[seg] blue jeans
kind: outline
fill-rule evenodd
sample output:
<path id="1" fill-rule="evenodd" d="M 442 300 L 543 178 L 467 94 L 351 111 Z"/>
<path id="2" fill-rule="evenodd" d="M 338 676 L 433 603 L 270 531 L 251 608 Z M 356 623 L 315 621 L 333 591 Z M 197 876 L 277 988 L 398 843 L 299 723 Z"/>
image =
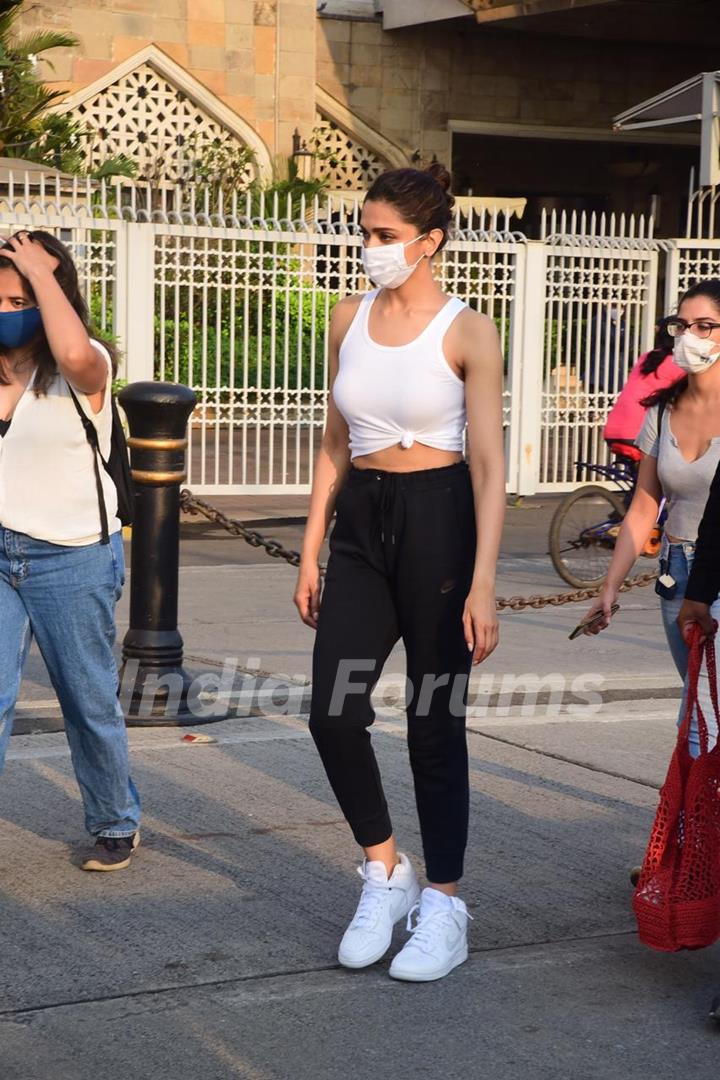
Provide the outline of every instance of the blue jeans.
<path id="1" fill-rule="evenodd" d="M 26 657 L 33 636 L 37 642 L 62 709 L 74 769 L 84 805 L 86 827 L 92 835 L 119 837 L 132 835 L 138 828 L 140 813 L 139 797 L 130 776 L 127 734 L 117 695 L 118 675 L 113 653 L 115 637 L 115 605 L 124 585 L 124 558 L 121 533 L 113 534 L 109 544 L 69 547 L 50 544 L 0 526 L 0 771 L 4 763 Z"/>
<path id="2" fill-rule="evenodd" d="M 682 679 L 687 682 L 688 650 L 676 621 L 685 593 L 695 550 L 695 543 L 668 543 L 665 539 L 660 555 L 668 560 L 668 571 L 678 584 L 675 596 L 669 600 L 661 598 L 662 618 L 667 639 L 675 665 Z M 703 663 L 698 684 L 698 699 L 708 727 L 709 748 L 714 747 L 717 737 L 717 725 L 715 721 L 710 695 L 707 670 Z M 695 758 L 700 752 L 696 721 L 694 717 L 690 729 L 689 745 L 690 753 Z M 720 622 L 720 598 L 716 598 L 711 608 L 711 616 Z M 687 688 L 686 684 L 681 704 L 678 724 L 684 716 Z"/>

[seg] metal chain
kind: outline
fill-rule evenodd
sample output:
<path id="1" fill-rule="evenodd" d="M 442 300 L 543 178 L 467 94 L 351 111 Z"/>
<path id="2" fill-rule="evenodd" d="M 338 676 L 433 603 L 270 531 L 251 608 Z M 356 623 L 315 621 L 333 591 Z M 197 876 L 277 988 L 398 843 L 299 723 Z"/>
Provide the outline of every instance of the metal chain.
<path id="1" fill-rule="evenodd" d="M 200 514 L 210 521 L 220 525 L 234 536 L 242 537 L 247 543 L 254 547 L 262 547 L 271 557 L 283 559 L 292 565 L 298 567 L 302 558 L 298 551 L 286 549 L 280 542 L 266 538 L 260 533 L 243 525 L 239 520 L 229 517 L 210 504 L 194 496 L 189 489 L 183 489 L 180 494 L 180 510 L 188 514 Z M 322 566 L 320 573 L 324 573 L 326 567 Z"/>
<path id="2" fill-rule="evenodd" d="M 182 489 L 180 496 L 180 507 L 182 512 L 192 515 L 198 514 L 219 525 L 233 535 L 244 539 L 250 546 L 263 548 L 270 557 L 282 559 L 296 567 L 300 566 L 301 555 L 298 551 L 285 548 L 280 542 L 265 537 L 259 532 L 244 525 L 239 520 L 229 517 L 210 504 L 194 496 L 189 489 Z M 578 589 L 572 592 L 544 595 L 501 597 L 496 597 L 496 610 L 501 611 L 506 609 L 517 611 L 527 608 L 538 609 L 548 606 L 559 606 L 591 600 L 600 594 L 602 586 L 591 588 Z M 644 587 L 656 580 L 656 573 L 646 573 L 626 580 L 618 591 L 625 592 L 636 587 Z M 326 565 L 320 564 L 320 575 L 325 575 Z"/>
<path id="3" fill-rule="evenodd" d="M 602 585 L 592 588 L 585 588 L 565 593 L 546 595 L 532 595 L 528 597 L 515 596 L 510 598 L 496 597 L 496 609 L 500 611 L 508 608 L 514 611 L 529 608 L 539 609 L 548 606 L 560 606 L 571 603 L 583 602 L 598 597 L 602 589 Z M 620 587 L 619 592 L 626 592 L 633 588 L 647 586 L 656 580 L 657 573 L 647 573 L 626 579 Z"/>

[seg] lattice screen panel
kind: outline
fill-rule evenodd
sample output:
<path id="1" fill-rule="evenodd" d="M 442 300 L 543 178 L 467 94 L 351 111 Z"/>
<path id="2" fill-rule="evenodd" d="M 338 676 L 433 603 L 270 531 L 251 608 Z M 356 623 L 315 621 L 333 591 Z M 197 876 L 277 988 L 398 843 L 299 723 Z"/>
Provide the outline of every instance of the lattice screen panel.
<path id="1" fill-rule="evenodd" d="M 139 179 L 176 181 L 186 179 L 192 163 L 208 147 L 242 150 L 244 146 L 233 133 L 221 125 L 149 63 L 144 63 L 74 109 L 72 114 L 93 132 L 88 152 L 89 162 L 93 168 L 112 155 L 125 154 L 138 164 Z M 247 181 L 254 178 L 253 166 L 247 165 Z"/>
<path id="2" fill-rule="evenodd" d="M 328 181 L 330 189 L 364 190 L 375 180 L 377 176 L 388 168 L 388 163 L 376 153 L 356 140 L 354 136 L 348 134 L 334 122 L 318 112 L 316 115 L 314 133 L 314 149 L 316 153 L 316 172 L 319 177 Z"/>

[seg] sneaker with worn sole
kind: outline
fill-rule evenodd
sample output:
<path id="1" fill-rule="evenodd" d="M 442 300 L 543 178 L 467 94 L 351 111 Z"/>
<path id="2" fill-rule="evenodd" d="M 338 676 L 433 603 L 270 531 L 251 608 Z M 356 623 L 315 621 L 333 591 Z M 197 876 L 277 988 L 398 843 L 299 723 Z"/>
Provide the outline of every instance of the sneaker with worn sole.
<path id="1" fill-rule="evenodd" d="M 123 869 L 129 866 L 132 854 L 140 844 L 140 834 L 137 830 L 133 835 L 126 837 L 108 837 L 98 836 L 92 850 L 81 863 L 81 869 L 88 871 L 96 871 L 109 872 Z"/>
<path id="2" fill-rule="evenodd" d="M 414 869 L 405 855 L 401 854 L 390 878 L 382 861 L 364 861 L 358 872 L 364 881 L 361 897 L 354 916 L 340 943 L 337 960 L 345 967 L 356 969 L 365 967 L 379 960 L 387 951 L 391 943 L 394 924 L 405 918 L 419 898 L 420 888 Z"/>
<path id="3" fill-rule="evenodd" d="M 451 897 L 435 889 L 425 887 L 418 902 L 408 915 L 407 929 L 412 933 L 411 938 L 393 960 L 389 972 L 390 976 L 398 980 L 413 981 L 432 981 L 443 977 L 468 959 L 467 924 L 471 918 L 463 901 L 456 897 Z M 415 913 L 418 918 L 413 926 L 412 918 Z"/>

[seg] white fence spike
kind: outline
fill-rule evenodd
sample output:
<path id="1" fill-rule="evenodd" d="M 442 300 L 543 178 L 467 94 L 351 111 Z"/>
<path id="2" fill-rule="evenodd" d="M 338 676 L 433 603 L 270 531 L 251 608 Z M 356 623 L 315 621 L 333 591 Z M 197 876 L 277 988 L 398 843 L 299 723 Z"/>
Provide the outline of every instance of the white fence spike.
<path id="1" fill-rule="evenodd" d="M 201 399 L 190 426 L 189 481 L 201 492 L 309 491 L 313 459 L 327 413 L 327 329 L 331 309 L 338 296 L 367 289 L 359 261 L 357 229 L 361 210 L 359 195 L 285 197 L 197 184 L 160 186 L 123 179 L 99 182 L 10 172 L 0 188 L 0 214 L 10 227 L 42 223 L 52 231 L 68 230 L 94 316 L 125 348 L 130 325 L 134 371 L 144 363 L 155 377 L 188 381 Z M 605 414 L 637 353 L 651 344 L 659 258 L 667 245 L 653 239 L 653 217 L 552 209 L 541 212 L 541 244 L 528 245 L 507 211 L 499 207 L 455 215 L 457 227 L 436 267 L 444 288 L 495 319 L 507 361 L 504 407 L 508 436 L 508 487 L 516 491 L 520 476 L 526 490 L 566 490 L 577 483 L 576 459 L 589 454 L 607 460 L 601 436 Z M 668 253 L 668 288 L 679 292 L 699 276 L 720 275 L 720 240 L 692 241 Z M 699 229 L 713 227 L 719 192 L 691 190 L 687 217 Z M 624 311 L 622 329 L 613 337 L 611 312 Z M 120 282 L 144 283 L 142 304 L 136 287 L 126 295 Z"/>

